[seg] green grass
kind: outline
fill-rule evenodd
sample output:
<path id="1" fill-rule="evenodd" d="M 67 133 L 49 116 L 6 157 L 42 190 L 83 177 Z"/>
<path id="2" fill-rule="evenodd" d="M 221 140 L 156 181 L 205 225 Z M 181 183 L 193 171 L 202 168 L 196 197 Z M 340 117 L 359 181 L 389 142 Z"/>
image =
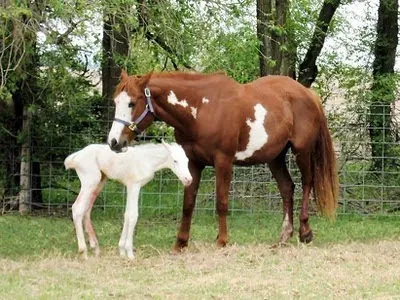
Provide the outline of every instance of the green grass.
<path id="1" fill-rule="evenodd" d="M 0 219 L 0 256 L 16 259 L 20 257 L 38 257 L 48 253 L 62 253 L 69 256 L 76 253 L 76 247 L 75 233 L 72 220 L 68 217 L 4 215 Z M 334 222 L 315 216 L 311 217 L 310 223 L 315 235 L 314 245 L 319 246 L 329 244 L 400 239 L 400 217 L 366 217 L 351 215 L 353 216 L 341 216 Z M 270 245 L 277 241 L 279 235 L 281 223 L 281 216 L 277 214 L 248 214 L 236 213 L 232 216 L 228 216 L 228 221 L 231 244 L 245 245 L 252 244 L 263 244 Z M 155 252 L 168 252 L 172 247 L 180 220 L 173 216 L 154 216 L 144 213 L 139 219 L 135 241 L 135 245 L 141 253 L 147 256 Z M 121 231 L 123 214 L 115 212 L 106 214 L 99 210 L 94 212 L 92 219 L 102 248 L 116 250 Z M 200 242 L 213 243 L 217 234 L 217 218 L 210 213 L 200 212 L 192 220 L 191 240 Z M 295 236 L 290 240 L 290 244 L 297 244 L 297 234 L 298 222 L 295 218 Z M 147 254 L 149 248 L 151 253 Z"/>
<path id="2" fill-rule="evenodd" d="M 173 244 L 179 223 L 176 216 L 144 213 L 139 217 L 135 242 L 137 259 L 132 262 L 118 256 L 117 246 L 122 224 L 122 211 L 96 210 L 93 215 L 94 224 L 98 235 L 102 252 L 99 258 L 89 254 L 87 262 L 78 256 L 73 223 L 69 217 L 4 215 L 0 217 L 0 299 L 106 299 L 110 298 L 127 299 L 242 299 L 377 299 L 391 299 L 400 295 L 400 217 L 386 217 L 341 216 L 333 223 L 323 218 L 312 216 L 310 222 L 315 234 L 315 241 L 307 246 L 298 243 L 296 237 L 292 238 L 288 247 L 274 249 L 270 247 L 278 238 L 282 219 L 281 215 L 233 213 L 229 218 L 230 245 L 218 251 L 214 243 L 217 232 L 216 217 L 209 213 L 199 212 L 193 220 L 189 248 L 181 255 L 170 255 L 170 249 Z"/>

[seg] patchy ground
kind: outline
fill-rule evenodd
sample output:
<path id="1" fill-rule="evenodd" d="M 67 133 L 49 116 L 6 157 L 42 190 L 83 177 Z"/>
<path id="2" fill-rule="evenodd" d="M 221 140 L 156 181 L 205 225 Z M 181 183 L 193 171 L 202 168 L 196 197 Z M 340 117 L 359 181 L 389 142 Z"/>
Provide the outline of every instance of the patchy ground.
<path id="1" fill-rule="evenodd" d="M 53 298 L 93 298 L 144 299 L 148 298 L 165 299 L 264 299 L 300 298 L 357 299 L 361 298 L 386 299 L 398 298 L 400 294 L 400 241 L 382 241 L 371 243 L 357 243 L 315 246 L 293 245 L 275 250 L 264 244 L 239 246 L 235 244 L 219 251 L 212 243 L 192 243 L 189 249 L 181 255 L 174 255 L 146 246 L 139 247 L 136 261 L 131 262 L 117 256 L 116 250 L 105 250 L 99 258 L 90 257 L 88 261 L 55 254 L 44 257 L 12 260 L 0 258 L 0 299 Z"/>

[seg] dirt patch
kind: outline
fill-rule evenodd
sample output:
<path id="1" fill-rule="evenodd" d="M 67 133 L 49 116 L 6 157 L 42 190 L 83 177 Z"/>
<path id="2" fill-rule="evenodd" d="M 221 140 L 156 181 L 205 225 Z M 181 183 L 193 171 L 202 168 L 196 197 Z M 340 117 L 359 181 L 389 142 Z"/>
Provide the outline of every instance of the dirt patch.
<path id="1" fill-rule="evenodd" d="M 0 293 L 7 298 L 25 297 L 120 298 L 204 299 L 215 298 L 219 299 L 306 298 L 392 298 L 400 295 L 400 241 L 383 241 L 375 244 L 365 244 L 357 243 L 319 247 L 299 245 L 272 250 L 265 244 L 241 246 L 233 245 L 221 250 L 216 249 L 213 244 L 193 243 L 185 253 L 178 255 L 153 251 L 150 257 L 148 248 L 142 247 L 137 250 L 137 261 L 131 262 L 121 258 L 113 251 L 107 251 L 98 258 L 91 257 L 88 261 L 56 255 L 30 261 L 14 261 L 0 258 Z"/>

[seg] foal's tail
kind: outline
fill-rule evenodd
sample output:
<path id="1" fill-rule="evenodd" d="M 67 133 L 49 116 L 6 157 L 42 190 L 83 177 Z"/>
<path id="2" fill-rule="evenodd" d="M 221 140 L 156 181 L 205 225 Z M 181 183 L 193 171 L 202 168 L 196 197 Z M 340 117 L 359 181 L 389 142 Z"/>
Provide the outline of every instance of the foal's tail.
<path id="1" fill-rule="evenodd" d="M 64 165 L 66 169 L 66 170 L 71 169 L 75 169 L 76 167 L 76 163 L 75 159 L 78 155 L 80 151 L 73 153 L 68 156 L 64 161 Z"/>
<path id="2" fill-rule="evenodd" d="M 314 193 L 319 211 L 324 215 L 331 219 L 335 219 L 335 213 L 337 205 L 339 190 L 339 186 L 335 154 L 332 139 L 328 129 L 327 122 L 322 106 L 318 100 L 320 106 L 321 116 L 321 123 L 315 146 L 314 147 L 311 159 L 312 161 L 312 166 L 314 187 Z"/>

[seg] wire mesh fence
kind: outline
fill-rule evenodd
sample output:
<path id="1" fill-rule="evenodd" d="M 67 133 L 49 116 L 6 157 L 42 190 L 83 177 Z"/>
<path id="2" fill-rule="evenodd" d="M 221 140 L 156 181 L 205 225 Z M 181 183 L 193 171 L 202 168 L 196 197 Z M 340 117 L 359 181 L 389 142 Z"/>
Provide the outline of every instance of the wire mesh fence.
<path id="1" fill-rule="evenodd" d="M 43 117 L 39 114 L 33 115 L 29 133 L 25 138 L 25 142 L 29 149 L 30 157 L 21 157 L 21 141 L 11 136 L 1 144 L 1 160 L 2 168 L 0 182 L 1 209 L 3 213 L 18 207 L 21 192 L 27 192 L 28 206 L 33 209 L 39 208 L 50 213 L 58 211 L 68 212 L 80 189 L 79 180 L 73 170 L 65 171 L 63 161 L 68 155 L 92 143 L 104 143 L 113 118 L 113 108 L 97 108 L 96 111 L 103 110 L 102 114 L 85 115 L 77 121 L 63 123 L 64 119 L 56 119 L 43 124 Z M 338 212 L 342 214 L 357 213 L 378 215 L 385 214 L 397 215 L 400 210 L 400 169 L 399 108 L 392 104 L 390 114 L 376 115 L 375 119 L 383 119 L 376 124 L 390 124 L 390 128 L 378 125 L 374 129 L 380 133 L 373 142 L 371 138 L 371 127 L 368 122 L 352 123 L 346 116 L 335 113 L 328 113 L 330 129 L 334 137 L 338 163 L 340 183 L 340 195 Z M 230 212 L 270 212 L 281 211 L 282 201 L 276 184 L 266 164 L 234 168 L 230 192 Z M 180 215 L 183 198 L 183 186 L 170 171 L 162 170 L 157 173 L 153 181 L 143 188 L 140 195 L 140 212 Z M 196 203 L 196 211 L 215 212 L 215 174 L 212 167 L 207 167 L 203 172 Z M 94 206 L 104 211 L 124 209 L 126 193 L 124 187 L 119 183 L 108 181 Z M 162 123 L 157 122 L 140 138 L 140 143 L 155 142 L 161 138 L 173 142 L 171 130 Z M 289 170 L 296 185 L 295 194 L 295 207 L 299 209 L 299 201 L 301 197 L 301 176 L 294 162 L 293 155 L 289 151 L 287 158 Z M 84 111 L 85 107 L 70 107 L 62 107 L 73 120 L 77 112 Z M 357 120 L 366 120 L 372 116 L 367 106 Z M 21 173 L 21 162 L 29 162 L 28 174 Z M 21 186 L 21 177 L 29 177 L 29 186 Z M 46 128 L 45 132 L 38 130 L 39 126 Z M 381 151 L 379 156 L 374 156 L 377 152 Z M 390 122 L 385 121 L 389 116 Z"/>

